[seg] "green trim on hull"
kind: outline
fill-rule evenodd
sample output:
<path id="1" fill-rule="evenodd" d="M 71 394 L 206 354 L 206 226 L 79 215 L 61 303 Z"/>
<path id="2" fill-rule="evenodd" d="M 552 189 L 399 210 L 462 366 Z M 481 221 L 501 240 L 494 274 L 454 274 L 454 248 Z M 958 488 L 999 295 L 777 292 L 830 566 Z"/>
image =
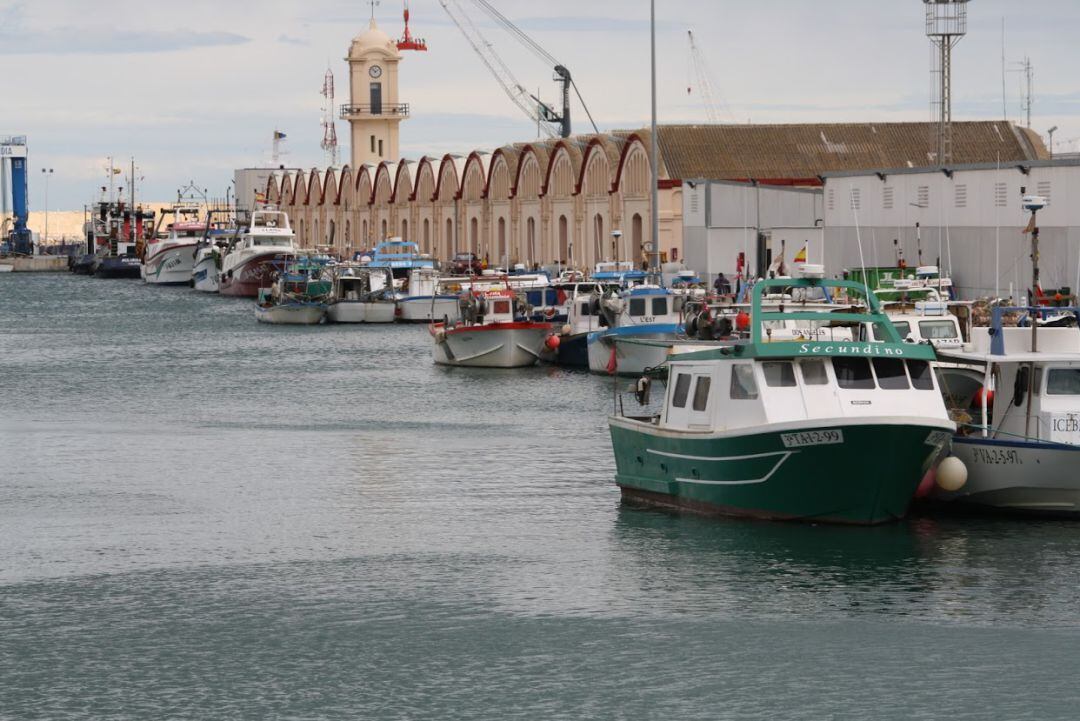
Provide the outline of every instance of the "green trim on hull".
<path id="1" fill-rule="evenodd" d="M 616 481 L 627 498 L 649 504 L 711 515 L 730 515 L 770 519 L 820 521 L 853 524 L 877 524 L 903 518 L 922 477 L 940 448 L 929 441 L 941 437 L 941 429 L 934 426 L 874 424 L 860 425 L 826 424 L 797 431 L 774 431 L 727 437 L 662 435 L 612 424 L 611 432 L 617 467 Z M 783 436 L 790 434 L 828 443 L 806 445 L 785 447 Z M 842 441 L 832 435 L 839 430 Z"/>

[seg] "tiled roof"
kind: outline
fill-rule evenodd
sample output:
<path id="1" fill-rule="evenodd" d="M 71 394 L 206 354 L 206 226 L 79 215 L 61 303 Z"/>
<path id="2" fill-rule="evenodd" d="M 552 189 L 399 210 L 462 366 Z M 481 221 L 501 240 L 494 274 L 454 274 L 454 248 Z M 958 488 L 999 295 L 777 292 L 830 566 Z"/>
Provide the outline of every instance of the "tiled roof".
<path id="1" fill-rule="evenodd" d="M 659 145 L 668 177 L 676 179 L 811 179 L 825 172 L 934 166 L 937 141 L 937 123 L 900 123 L 793 124 L 782 125 L 660 125 Z M 1000 158 L 1001 162 L 1044 159 L 1048 154 L 1038 134 L 1004 121 L 953 122 L 953 164 L 993 162 Z M 648 143 L 648 131 L 638 132 Z"/>

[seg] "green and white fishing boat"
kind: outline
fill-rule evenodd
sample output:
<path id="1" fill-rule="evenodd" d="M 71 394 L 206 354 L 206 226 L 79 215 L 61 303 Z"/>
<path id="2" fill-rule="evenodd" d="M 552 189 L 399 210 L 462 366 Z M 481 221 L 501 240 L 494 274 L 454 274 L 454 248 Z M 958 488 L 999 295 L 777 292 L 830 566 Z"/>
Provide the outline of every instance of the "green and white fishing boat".
<path id="1" fill-rule="evenodd" d="M 874 525 L 903 517 L 921 480 L 940 457 L 955 428 L 944 405 L 932 367 L 936 352 L 930 344 L 904 343 L 874 297 L 862 283 L 809 277 L 761 281 L 754 287 L 749 338 L 671 354 L 667 363 L 667 388 L 661 412 L 642 418 L 616 413 L 609 420 L 617 469 L 617 481 L 626 500 L 710 514 Z M 802 288 L 840 289 L 865 299 L 865 305 L 834 310 L 809 309 L 798 302 L 763 309 L 763 295 Z M 789 321 L 820 323 L 853 330 L 848 340 L 799 340 L 786 334 L 774 340 L 768 329 Z M 883 334 L 885 341 L 863 340 L 867 326 Z"/>

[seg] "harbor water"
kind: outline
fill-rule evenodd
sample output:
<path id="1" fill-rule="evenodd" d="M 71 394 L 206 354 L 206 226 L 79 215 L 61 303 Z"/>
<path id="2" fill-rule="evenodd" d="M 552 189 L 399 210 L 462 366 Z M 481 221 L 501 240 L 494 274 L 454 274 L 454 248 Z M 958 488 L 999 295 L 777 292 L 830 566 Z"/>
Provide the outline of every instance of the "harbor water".
<path id="1" fill-rule="evenodd" d="M 502 371 L 437 368 L 425 327 L 274 327 L 255 323 L 251 301 L 86 277 L 6 274 L 0 280 L 0 719 L 778 719 L 1070 719 L 1080 706 L 1080 523 L 922 517 L 883 527 L 859 528 L 705 519 L 621 505 L 605 418 L 612 405 L 611 379 L 551 368 Z M 807 484 L 829 468 L 805 468 Z"/>

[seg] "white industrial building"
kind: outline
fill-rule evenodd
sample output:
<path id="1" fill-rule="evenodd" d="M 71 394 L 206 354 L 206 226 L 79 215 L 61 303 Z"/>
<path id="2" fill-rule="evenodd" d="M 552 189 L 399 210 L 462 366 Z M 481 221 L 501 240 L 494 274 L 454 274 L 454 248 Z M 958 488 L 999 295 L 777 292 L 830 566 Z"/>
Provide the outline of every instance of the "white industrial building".
<path id="1" fill-rule="evenodd" d="M 790 269 L 790 261 L 808 243 L 811 262 L 821 262 L 824 218 L 822 189 L 774 186 L 751 183 L 701 180 L 684 182 L 683 191 L 683 245 L 686 266 L 711 281 L 720 271 L 729 277 L 735 276 L 740 254 L 745 258 L 745 267 L 752 276 L 764 277 L 770 265 L 783 252 Z"/>
<path id="2" fill-rule="evenodd" d="M 960 165 L 943 169 L 906 169 L 824 174 L 825 262 L 828 274 L 835 275 L 851 267 L 895 265 L 900 250 L 908 266 L 919 264 L 920 234 L 922 264 L 939 266 L 952 277 L 961 298 L 1010 295 L 1019 299 L 1032 283 L 1031 236 L 1023 232 L 1031 217 L 1020 205 L 1024 194 L 1044 196 L 1049 204 L 1039 212 L 1041 285 L 1045 289 L 1080 286 L 1080 158 L 1063 159 L 999 164 Z"/>

